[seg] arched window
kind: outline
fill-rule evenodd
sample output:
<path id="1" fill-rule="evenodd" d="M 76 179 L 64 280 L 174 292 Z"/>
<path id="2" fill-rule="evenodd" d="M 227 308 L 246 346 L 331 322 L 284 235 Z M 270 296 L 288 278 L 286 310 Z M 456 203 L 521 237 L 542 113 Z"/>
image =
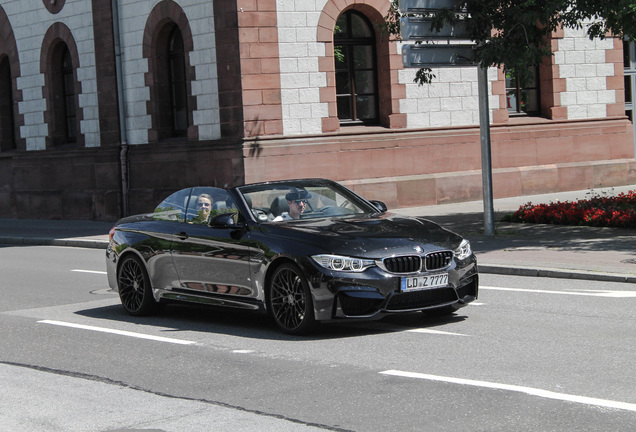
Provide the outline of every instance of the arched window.
<path id="1" fill-rule="evenodd" d="M 64 105 L 63 110 L 65 122 L 65 138 L 68 143 L 75 143 L 77 136 L 77 130 L 76 126 L 77 122 L 77 112 L 75 98 L 75 92 L 74 88 L 75 82 L 71 57 L 68 47 L 64 46 L 64 51 L 62 57 L 61 74 L 63 79 L 63 83 Z"/>
<path id="2" fill-rule="evenodd" d="M 78 127 L 78 117 L 75 87 L 74 67 L 73 67 L 71 54 L 68 47 L 65 42 L 58 41 L 53 50 L 50 67 L 50 85 L 48 86 L 50 93 L 49 109 L 51 113 L 51 117 L 49 123 L 51 144 L 54 146 L 77 143 Z"/>
<path id="3" fill-rule="evenodd" d="M 184 44 L 181 32 L 175 25 L 168 43 L 169 82 L 170 96 L 170 111 L 172 115 L 173 136 L 184 136 L 187 134 L 188 122 L 187 97 L 186 69 Z"/>
<path id="4" fill-rule="evenodd" d="M 12 85 L 10 65 L 8 57 L 5 56 L 0 59 L 0 151 L 16 150 L 15 136 L 14 132 L 15 128 L 15 122 L 13 108 L 14 102 L 12 89 Z"/>
<path id="5" fill-rule="evenodd" d="M 366 17 L 360 13 L 350 9 L 339 16 L 334 33 L 334 51 L 336 79 L 337 109 L 341 125 L 354 124 L 378 124 L 378 105 L 377 72 L 375 35 L 372 27 Z"/>

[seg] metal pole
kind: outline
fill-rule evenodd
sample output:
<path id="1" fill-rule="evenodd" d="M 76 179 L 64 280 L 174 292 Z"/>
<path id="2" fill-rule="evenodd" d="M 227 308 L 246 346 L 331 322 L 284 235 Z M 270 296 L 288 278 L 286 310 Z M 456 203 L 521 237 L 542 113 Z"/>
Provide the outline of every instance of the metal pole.
<path id="1" fill-rule="evenodd" d="M 484 212 L 484 232 L 486 236 L 494 236 L 494 215 L 492 185 L 491 148 L 490 129 L 489 107 L 488 98 L 489 94 L 488 87 L 487 68 L 479 65 L 478 70 L 479 107 L 482 171 L 483 200 Z"/>
<path id="2" fill-rule="evenodd" d="M 129 173 L 128 150 L 126 119 L 126 108 L 125 91 L 123 81 L 123 67 L 121 47 L 119 4 L 117 0 L 111 0 L 111 4 L 113 20 L 113 25 L 116 74 L 120 130 L 120 139 L 121 143 L 120 152 L 120 175 L 122 203 L 122 216 L 128 216 L 129 210 Z"/>

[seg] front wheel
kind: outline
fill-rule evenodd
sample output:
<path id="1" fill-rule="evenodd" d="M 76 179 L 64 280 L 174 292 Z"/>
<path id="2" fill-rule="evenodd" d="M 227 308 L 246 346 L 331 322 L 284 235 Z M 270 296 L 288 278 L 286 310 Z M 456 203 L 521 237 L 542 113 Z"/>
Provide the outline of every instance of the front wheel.
<path id="1" fill-rule="evenodd" d="M 277 325 L 283 332 L 296 335 L 305 334 L 314 328 L 316 324 L 313 307 L 313 303 L 308 283 L 306 279 L 298 267 L 289 263 L 282 265 L 275 270 L 271 279 L 269 291 L 269 309 Z"/>
<path id="2" fill-rule="evenodd" d="M 118 290 L 121 302 L 126 311 L 130 314 L 136 316 L 148 315 L 155 310 L 156 303 L 153 297 L 150 280 L 141 259 L 134 255 L 126 255 L 120 265 L 117 277 Z"/>

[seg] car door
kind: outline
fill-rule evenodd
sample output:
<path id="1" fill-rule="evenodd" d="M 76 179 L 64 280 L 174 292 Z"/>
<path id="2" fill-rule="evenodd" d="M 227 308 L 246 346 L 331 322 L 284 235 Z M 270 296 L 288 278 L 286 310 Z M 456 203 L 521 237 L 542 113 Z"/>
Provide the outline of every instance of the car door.
<path id="1" fill-rule="evenodd" d="M 209 218 L 225 213 L 237 211 L 229 200 L 225 190 L 214 188 L 193 188 L 186 216 L 186 223 L 182 223 L 182 228 L 177 234 L 172 246 L 172 254 L 179 278 L 179 286 L 173 289 L 188 300 L 215 304 L 232 304 L 238 307 L 243 299 L 248 299 L 254 296 L 250 275 L 250 248 L 245 237 L 246 233 L 242 227 L 211 227 L 195 206 L 198 196 L 205 194 L 212 197 L 214 202 Z"/>

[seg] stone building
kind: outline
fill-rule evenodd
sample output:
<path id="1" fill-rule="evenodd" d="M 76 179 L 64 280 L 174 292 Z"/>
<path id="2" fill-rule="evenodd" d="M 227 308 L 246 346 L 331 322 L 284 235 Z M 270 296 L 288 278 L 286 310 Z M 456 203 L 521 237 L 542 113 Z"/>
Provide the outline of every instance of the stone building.
<path id="1" fill-rule="evenodd" d="M 327 177 L 341 182 L 367 197 L 385 201 L 389 207 L 419 205 L 480 199 L 482 190 L 477 75 L 476 67 L 433 70 L 436 76 L 432 85 L 419 86 L 413 82 L 415 70 L 402 67 L 401 47 L 378 29 L 389 8 L 388 0 L 0 0 L 0 217 L 113 220 L 122 215 L 150 210 L 169 192 L 191 185 L 220 186 L 298 177 Z M 631 94 L 636 73 L 634 47 L 614 38 L 590 41 L 582 31 L 563 30 L 552 35 L 553 56 L 536 69 L 534 82 L 518 83 L 512 71 L 489 69 L 494 197 L 500 197 L 636 183 Z"/>

